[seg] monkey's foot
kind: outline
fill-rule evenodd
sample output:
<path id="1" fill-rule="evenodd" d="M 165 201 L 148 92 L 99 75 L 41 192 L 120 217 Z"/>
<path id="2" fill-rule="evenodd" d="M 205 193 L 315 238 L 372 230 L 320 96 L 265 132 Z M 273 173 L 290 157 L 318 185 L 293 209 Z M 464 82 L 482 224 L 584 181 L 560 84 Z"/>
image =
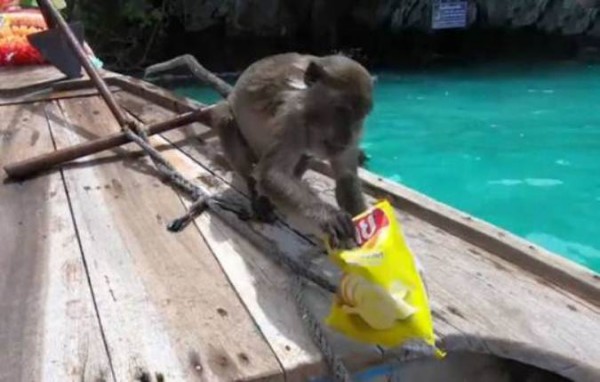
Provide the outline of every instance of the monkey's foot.
<path id="1" fill-rule="evenodd" d="M 274 207 L 268 198 L 263 196 L 259 196 L 251 201 L 252 210 L 253 214 L 253 220 L 263 223 L 271 224 L 275 222 L 277 218 Z"/>

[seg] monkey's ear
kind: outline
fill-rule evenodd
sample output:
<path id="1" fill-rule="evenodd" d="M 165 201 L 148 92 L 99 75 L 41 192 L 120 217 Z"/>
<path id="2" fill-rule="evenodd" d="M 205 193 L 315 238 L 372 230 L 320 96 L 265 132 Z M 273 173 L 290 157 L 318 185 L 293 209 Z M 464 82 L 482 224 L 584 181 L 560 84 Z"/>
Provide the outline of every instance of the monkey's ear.
<path id="1" fill-rule="evenodd" d="M 324 68 L 320 65 L 313 61 L 311 61 L 308 66 L 305 72 L 304 79 L 305 83 L 309 86 L 314 84 L 326 76 L 327 74 Z"/>

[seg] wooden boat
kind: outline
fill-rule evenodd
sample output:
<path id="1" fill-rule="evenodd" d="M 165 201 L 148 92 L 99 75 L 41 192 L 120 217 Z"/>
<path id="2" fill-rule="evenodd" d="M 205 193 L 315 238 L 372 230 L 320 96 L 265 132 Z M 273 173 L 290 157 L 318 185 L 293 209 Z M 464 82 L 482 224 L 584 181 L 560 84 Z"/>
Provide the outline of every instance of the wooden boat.
<path id="1" fill-rule="evenodd" d="M 203 214 L 185 231 L 175 235 L 164 228 L 168 221 L 183 214 L 189 202 L 160 179 L 137 147 L 130 145 L 87 157 L 24 182 L 3 181 L 0 190 L 0 381 L 186 381 L 328 380 L 322 354 L 312 342 L 289 291 L 290 274 L 248 243 L 246 239 L 209 213 Z M 491 225 L 361 169 L 368 198 L 386 197 L 393 201 L 411 247 L 424 266 L 440 345 L 450 353 L 445 362 L 423 357 L 409 349 L 388 349 L 359 345 L 329 331 L 328 337 L 358 381 L 469 381 L 600 381 L 600 276 Z M 0 69 L 0 161 L 2 165 L 118 131 L 119 126 L 88 80 L 65 81 L 52 67 Z M 153 145 L 183 174 L 211 194 L 226 192 L 246 197 L 229 170 L 208 149 L 217 147 L 208 127 L 196 124 L 149 138 Z M 103 72 L 121 106 L 142 122 L 156 122 L 195 107 L 199 104 L 147 83 L 114 73 Z M 314 236 L 281 220 L 273 225 L 250 224 L 251 229 L 294 257 L 314 248 Z M 323 166 L 306 175 L 325 200 L 333 201 L 332 182 Z M 316 287 L 306 291 L 310 307 L 320 318 L 327 313 L 331 297 Z"/>

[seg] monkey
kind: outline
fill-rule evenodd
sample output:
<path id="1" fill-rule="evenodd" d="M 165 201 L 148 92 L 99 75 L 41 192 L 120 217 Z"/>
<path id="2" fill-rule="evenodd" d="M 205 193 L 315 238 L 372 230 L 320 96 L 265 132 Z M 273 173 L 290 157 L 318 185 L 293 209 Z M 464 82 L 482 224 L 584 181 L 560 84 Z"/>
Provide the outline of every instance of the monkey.
<path id="1" fill-rule="evenodd" d="M 275 208 L 299 214 L 317 224 L 335 246 L 347 246 L 354 241 L 355 232 L 352 217 L 364 211 L 366 206 L 357 169 L 364 158 L 359 146 L 365 120 L 373 108 L 373 78 L 361 64 L 343 55 L 315 56 L 296 53 L 281 53 L 258 60 L 243 71 L 226 99 L 217 104 L 211 124 L 216 130 L 226 158 L 234 171 L 244 179 L 248 186 L 253 214 L 258 221 L 273 222 Z M 334 176 L 337 208 L 322 201 L 302 178 L 312 159 L 328 160 Z"/>

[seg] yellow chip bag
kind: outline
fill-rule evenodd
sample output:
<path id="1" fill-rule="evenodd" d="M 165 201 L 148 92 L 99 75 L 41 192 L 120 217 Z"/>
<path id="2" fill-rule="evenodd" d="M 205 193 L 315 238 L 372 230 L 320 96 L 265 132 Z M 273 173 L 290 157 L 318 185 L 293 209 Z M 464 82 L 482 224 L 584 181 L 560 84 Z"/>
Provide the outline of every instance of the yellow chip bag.
<path id="1" fill-rule="evenodd" d="M 353 219 L 356 231 L 356 237 L 359 247 L 351 250 L 333 250 L 328 247 L 331 260 L 341 268 L 343 275 L 329 315 L 326 319 L 326 324 L 335 330 L 360 342 L 389 347 L 399 346 L 409 341 L 423 341 L 434 348 L 438 357 L 443 357 L 443 352 L 435 348 L 433 325 L 427 295 L 415 260 L 405 241 L 393 209 L 388 201 L 383 200 Z"/>

